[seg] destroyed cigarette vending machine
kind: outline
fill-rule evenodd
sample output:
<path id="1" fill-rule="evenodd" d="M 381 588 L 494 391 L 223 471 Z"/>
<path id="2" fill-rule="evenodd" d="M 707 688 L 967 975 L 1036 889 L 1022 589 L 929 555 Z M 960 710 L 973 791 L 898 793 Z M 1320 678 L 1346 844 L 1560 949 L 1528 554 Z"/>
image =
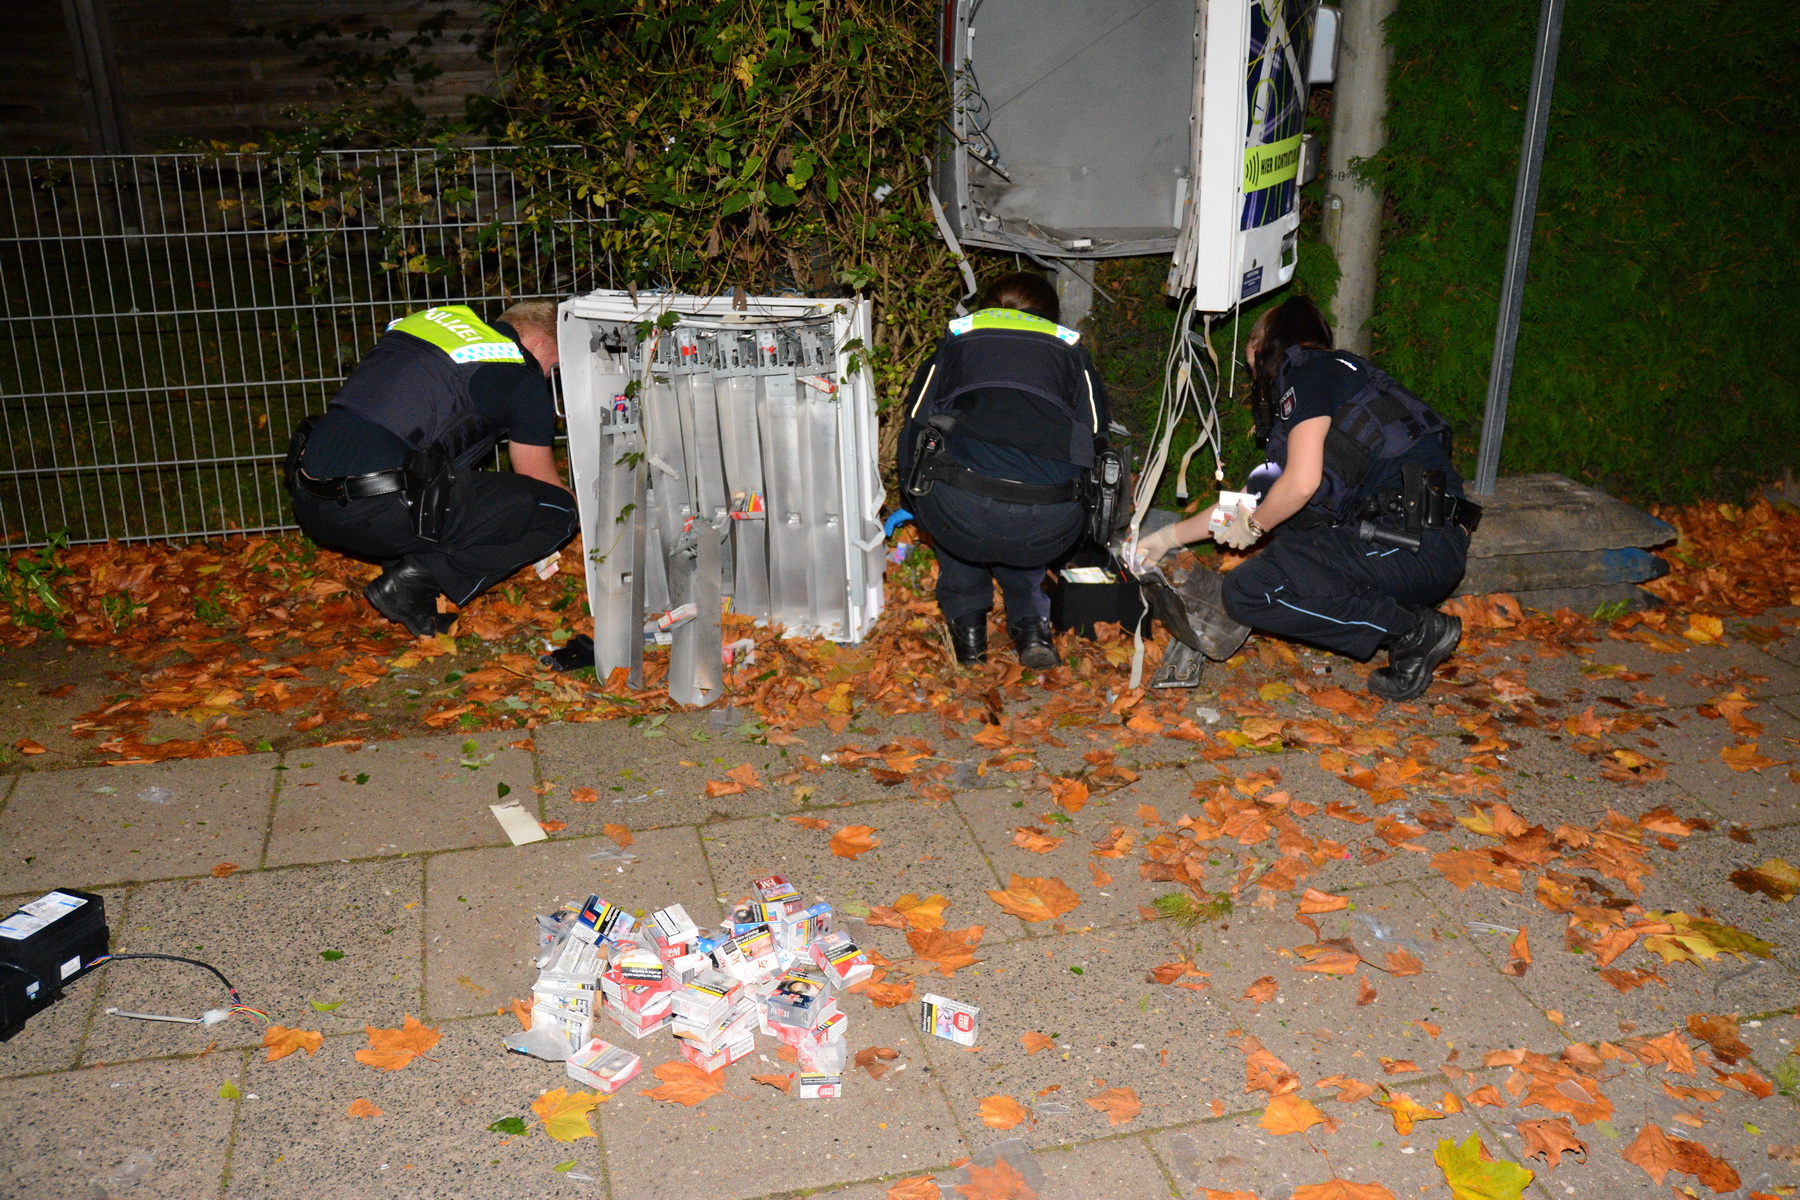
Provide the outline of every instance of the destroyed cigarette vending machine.
<path id="1" fill-rule="evenodd" d="M 679 703 L 704 706 L 723 694 L 722 615 L 730 611 L 799 635 L 856 643 L 869 631 L 883 606 L 884 547 L 873 384 L 859 353 L 870 341 L 867 301 L 752 296 L 741 311 L 727 298 L 596 291 L 560 306 L 559 347 L 572 476 L 580 510 L 598 674 L 603 678 L 622 666 L 641 687 L 645 642 L 669 644 L 668 692 Z"/>

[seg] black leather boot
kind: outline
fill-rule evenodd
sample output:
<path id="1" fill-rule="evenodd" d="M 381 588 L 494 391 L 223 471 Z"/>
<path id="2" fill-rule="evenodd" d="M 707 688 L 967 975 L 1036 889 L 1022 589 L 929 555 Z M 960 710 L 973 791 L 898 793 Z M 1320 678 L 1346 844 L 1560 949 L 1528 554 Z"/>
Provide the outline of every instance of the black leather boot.
<path id="1" fill-rule="evenodd" d="M 985 662 L 987 649 L 987 613 L 983 612 L 962 618 L 947 619 L 956 660 L 960 665 L 975 665 Z"/>
<path id="2" fill-rule="evenodd" d="M 1050 623 L 1042 618 L 1032 617 L 1019 622 L 1009 622 L 1008 630 L 1020 661 L 1024 666 L 1039 670 L 1045 670 L 1061 665 L 1061 660 L 1053 644 Z"/>
<path id="3" fill-rule="evenodd" d="M 439 592 L 435 579 L 427 568 L 417 562 L 404 561 L 388 569 L 364 588 L 364 596 L 381 615 L 404 626 L 416 637 L 432 636 L 448 629 L 454 618 L 437 613 L 436 603 Z"/>
<path id="4" fill-rule="evenodd" d="M 1429 608 L 1418 611 L 1418 620 L 1410 630 L 1394 639 L 1388 647 L 1388 666 L 1373 671 L 1367 681 L 1368 690 L 1385 701 L 1409 701 L 1421 695 L 1429 688 L 1435 669 L 1454 652 L 1460 640 L 1462 629 L 1461 620 Z"/>

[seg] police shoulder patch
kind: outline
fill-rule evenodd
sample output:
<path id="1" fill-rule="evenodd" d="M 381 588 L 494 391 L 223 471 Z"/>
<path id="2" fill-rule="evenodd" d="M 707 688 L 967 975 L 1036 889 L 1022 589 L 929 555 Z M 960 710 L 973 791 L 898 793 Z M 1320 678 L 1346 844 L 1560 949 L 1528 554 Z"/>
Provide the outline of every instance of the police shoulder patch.
<path id="1" fill-rule="evenodd" d="M 1284 420 L 1292 416 L 1296 401 L 1295 390 L 1290 386 L 1281 397 L 1278 406 L 1279 417 Z"/>

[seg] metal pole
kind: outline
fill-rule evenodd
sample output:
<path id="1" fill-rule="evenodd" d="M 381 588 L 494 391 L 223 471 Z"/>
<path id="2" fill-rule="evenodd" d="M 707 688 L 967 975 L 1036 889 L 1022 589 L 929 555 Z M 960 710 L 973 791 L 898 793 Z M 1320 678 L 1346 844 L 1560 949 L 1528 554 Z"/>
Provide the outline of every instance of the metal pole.
<path id="1" fill-rule="evenodd" d="M 1564 0 L 1542 0 L 1524 135 L 1511 221 L 1505 271 L 1473 493 L 1490 496 L 1494 490 L 1505 424 L 1523 296 L 1527 275 L 1544 146 L 1552 96 Z"/>

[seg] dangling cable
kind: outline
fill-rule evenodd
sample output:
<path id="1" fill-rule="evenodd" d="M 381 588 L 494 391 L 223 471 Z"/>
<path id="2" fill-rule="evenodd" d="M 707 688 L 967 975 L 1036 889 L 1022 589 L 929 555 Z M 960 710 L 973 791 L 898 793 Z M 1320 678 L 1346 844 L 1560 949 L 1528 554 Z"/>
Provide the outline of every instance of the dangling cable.
<path id="1" fill-rule="evenodd" d="M 198 1018 L 129 1012 L 113 1008 L 105 1010 L 108 1014 L 135 1019 L 175 1023 L 216 1024 L 232 1015 L 241 1015 L 254 1021 L 269 1022 L 270 1018 L 267 1012 L 243 1004 L 236 988 L 219 969 L 203 961 L 172 955 L 153 953 L 127 953 L 102 955 L 89 964 L 90 968 L 122 960 L 155 960 L 176 962 L 199 967 L 212 973 L 227 990 L 232 1003 L 226 1008 L 210 1010 Z"/>

